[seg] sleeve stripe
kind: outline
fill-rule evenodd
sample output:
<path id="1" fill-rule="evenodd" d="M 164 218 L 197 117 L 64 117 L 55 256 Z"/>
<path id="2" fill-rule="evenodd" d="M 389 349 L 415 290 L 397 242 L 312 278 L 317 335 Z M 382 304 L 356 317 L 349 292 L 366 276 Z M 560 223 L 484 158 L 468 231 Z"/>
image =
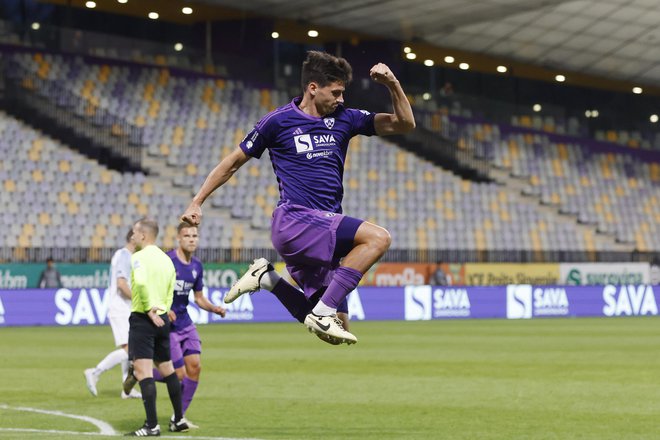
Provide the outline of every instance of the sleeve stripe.
<path id="1" fill-rule="evenodd" d="M 275 110 L 265 116 L 255 127 L 256 129 L 260 131 L 263 126 L 264 125 L 274 116 L 290 110 L 290 108 L 291 104 L 289 104 L 285 106 Z"/>

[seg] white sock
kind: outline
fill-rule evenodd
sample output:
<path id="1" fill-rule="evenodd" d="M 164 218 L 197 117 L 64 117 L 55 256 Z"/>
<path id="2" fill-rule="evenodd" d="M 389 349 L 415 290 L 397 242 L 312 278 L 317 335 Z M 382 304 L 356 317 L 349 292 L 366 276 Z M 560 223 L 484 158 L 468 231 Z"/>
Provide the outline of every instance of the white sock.
<path id="1" fill-rule="evenodd" d="M 97 365 L 95 370 L 95 374 L 99 375 L 104 372 L 112 368 L 123 361 L 128 359 L 128 354 L 124 349 L 120 348 L 110 353 Z"/>
<path id="2" fill-rule="evenodd" d="M 260 280 L 260 287 L 265 290 L 271 291 L 279 281 L 281 277 L 275 270 L 266 271 L 262 276 Z"/>
<path id="3" fill-rule="evenodd" d="M 127 355 L 125 361 L 124 359 L 121 363 L 122 375 L 122 382 L 127 378 L 130 362 Z"/>
<path id="4" fill-rule="evenodd" d="M 326 304 L 319 300 L 319 301 L 315 307 L 313 308 L 312 313 L 313 313 L 318 316 L 326 316 L 333 315 L 337 313 L 337 309 L 336 308 L 332 308 L 326 305 Z"/>

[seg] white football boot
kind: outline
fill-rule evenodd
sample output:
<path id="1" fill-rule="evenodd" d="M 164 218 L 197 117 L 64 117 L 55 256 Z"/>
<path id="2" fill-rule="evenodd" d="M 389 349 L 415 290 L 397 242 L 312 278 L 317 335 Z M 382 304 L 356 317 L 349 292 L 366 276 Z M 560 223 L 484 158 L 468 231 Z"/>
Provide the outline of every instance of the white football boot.
<path id="1" fill-rule="evenodd" d="M 323 340 L 334 345 L 338 345 L 340 343 L 353 344 L 357 343 L 357 339 L 354 335 L 343 328 L 341 320 L 335 314 L 327 316 L 320 316 L 310 313 L 305 318 L 304 323 L 310 331 L 318 335 L 324 335 L 325 337 L 318 336 Z"/>
<path id="2" fill-rule="evenodd" d="M 231 288 L 224 298 L 224 302 L 228 304 L 234 301 L 243 294 L 249 293 L 251 294 L 260 290 L 260 278 L 267 272 L 274 269 L 270 262 L 264 258 L 260 258 L 255 260 L 249 267 L 247 271 Z"/>

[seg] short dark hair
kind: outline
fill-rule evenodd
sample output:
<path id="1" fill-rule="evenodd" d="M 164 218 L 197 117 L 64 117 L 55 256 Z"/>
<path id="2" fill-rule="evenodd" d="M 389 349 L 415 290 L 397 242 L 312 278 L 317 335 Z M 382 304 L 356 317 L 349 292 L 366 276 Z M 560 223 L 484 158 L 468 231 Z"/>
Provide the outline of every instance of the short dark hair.
<path id="1" fill-rule="evenodd" d="M 147 218 L 142 218 L 136 222 L 136 225 L 139 225 L 139 228 L 149 230 L 154 237 L 154 238 L 158 236 L 159 231 L 159 227 L 157 222 L 155 219 Z"/>
<path id="2" fill-rule="evenodd" d="M 317 51 L 308 51 L 306 60 L 302 64 L 301 84 L 304 91 L 311 82 L 316 82 L 321 87 L 325 87 L 331 83 L 336 82 L 342 82 L 346 87 L 352 81 L 352 68 L 346 59 L 334 56 L 325 52 Z"/>
<path id="3" fill-rule="evenodd" d="M 198 226 L 192 224 L 184 221 L 181 221 L 177 227 L 177 234 L 179 234 L 183 229 L 192 228 L 198 228 Z"/>

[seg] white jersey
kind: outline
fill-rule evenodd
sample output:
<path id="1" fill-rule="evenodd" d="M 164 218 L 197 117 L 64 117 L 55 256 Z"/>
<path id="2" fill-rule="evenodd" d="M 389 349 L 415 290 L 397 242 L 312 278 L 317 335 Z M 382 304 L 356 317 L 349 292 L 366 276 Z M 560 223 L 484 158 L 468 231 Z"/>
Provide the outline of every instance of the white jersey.
<path id="1" fill-rule="evenodd" d="M 117 282 L 117 278 L 124 278 L 127 282 L 130 289 L 131 275 L 131 252 L 125 248 L 121 248 L 115 252 L 111 260 L 110 277 L 110 285 L 108 291 L 109 296 L 107 317 L 129 317 L 131 308 L 131 299 L 125 298 L 118 289 Z"/>

